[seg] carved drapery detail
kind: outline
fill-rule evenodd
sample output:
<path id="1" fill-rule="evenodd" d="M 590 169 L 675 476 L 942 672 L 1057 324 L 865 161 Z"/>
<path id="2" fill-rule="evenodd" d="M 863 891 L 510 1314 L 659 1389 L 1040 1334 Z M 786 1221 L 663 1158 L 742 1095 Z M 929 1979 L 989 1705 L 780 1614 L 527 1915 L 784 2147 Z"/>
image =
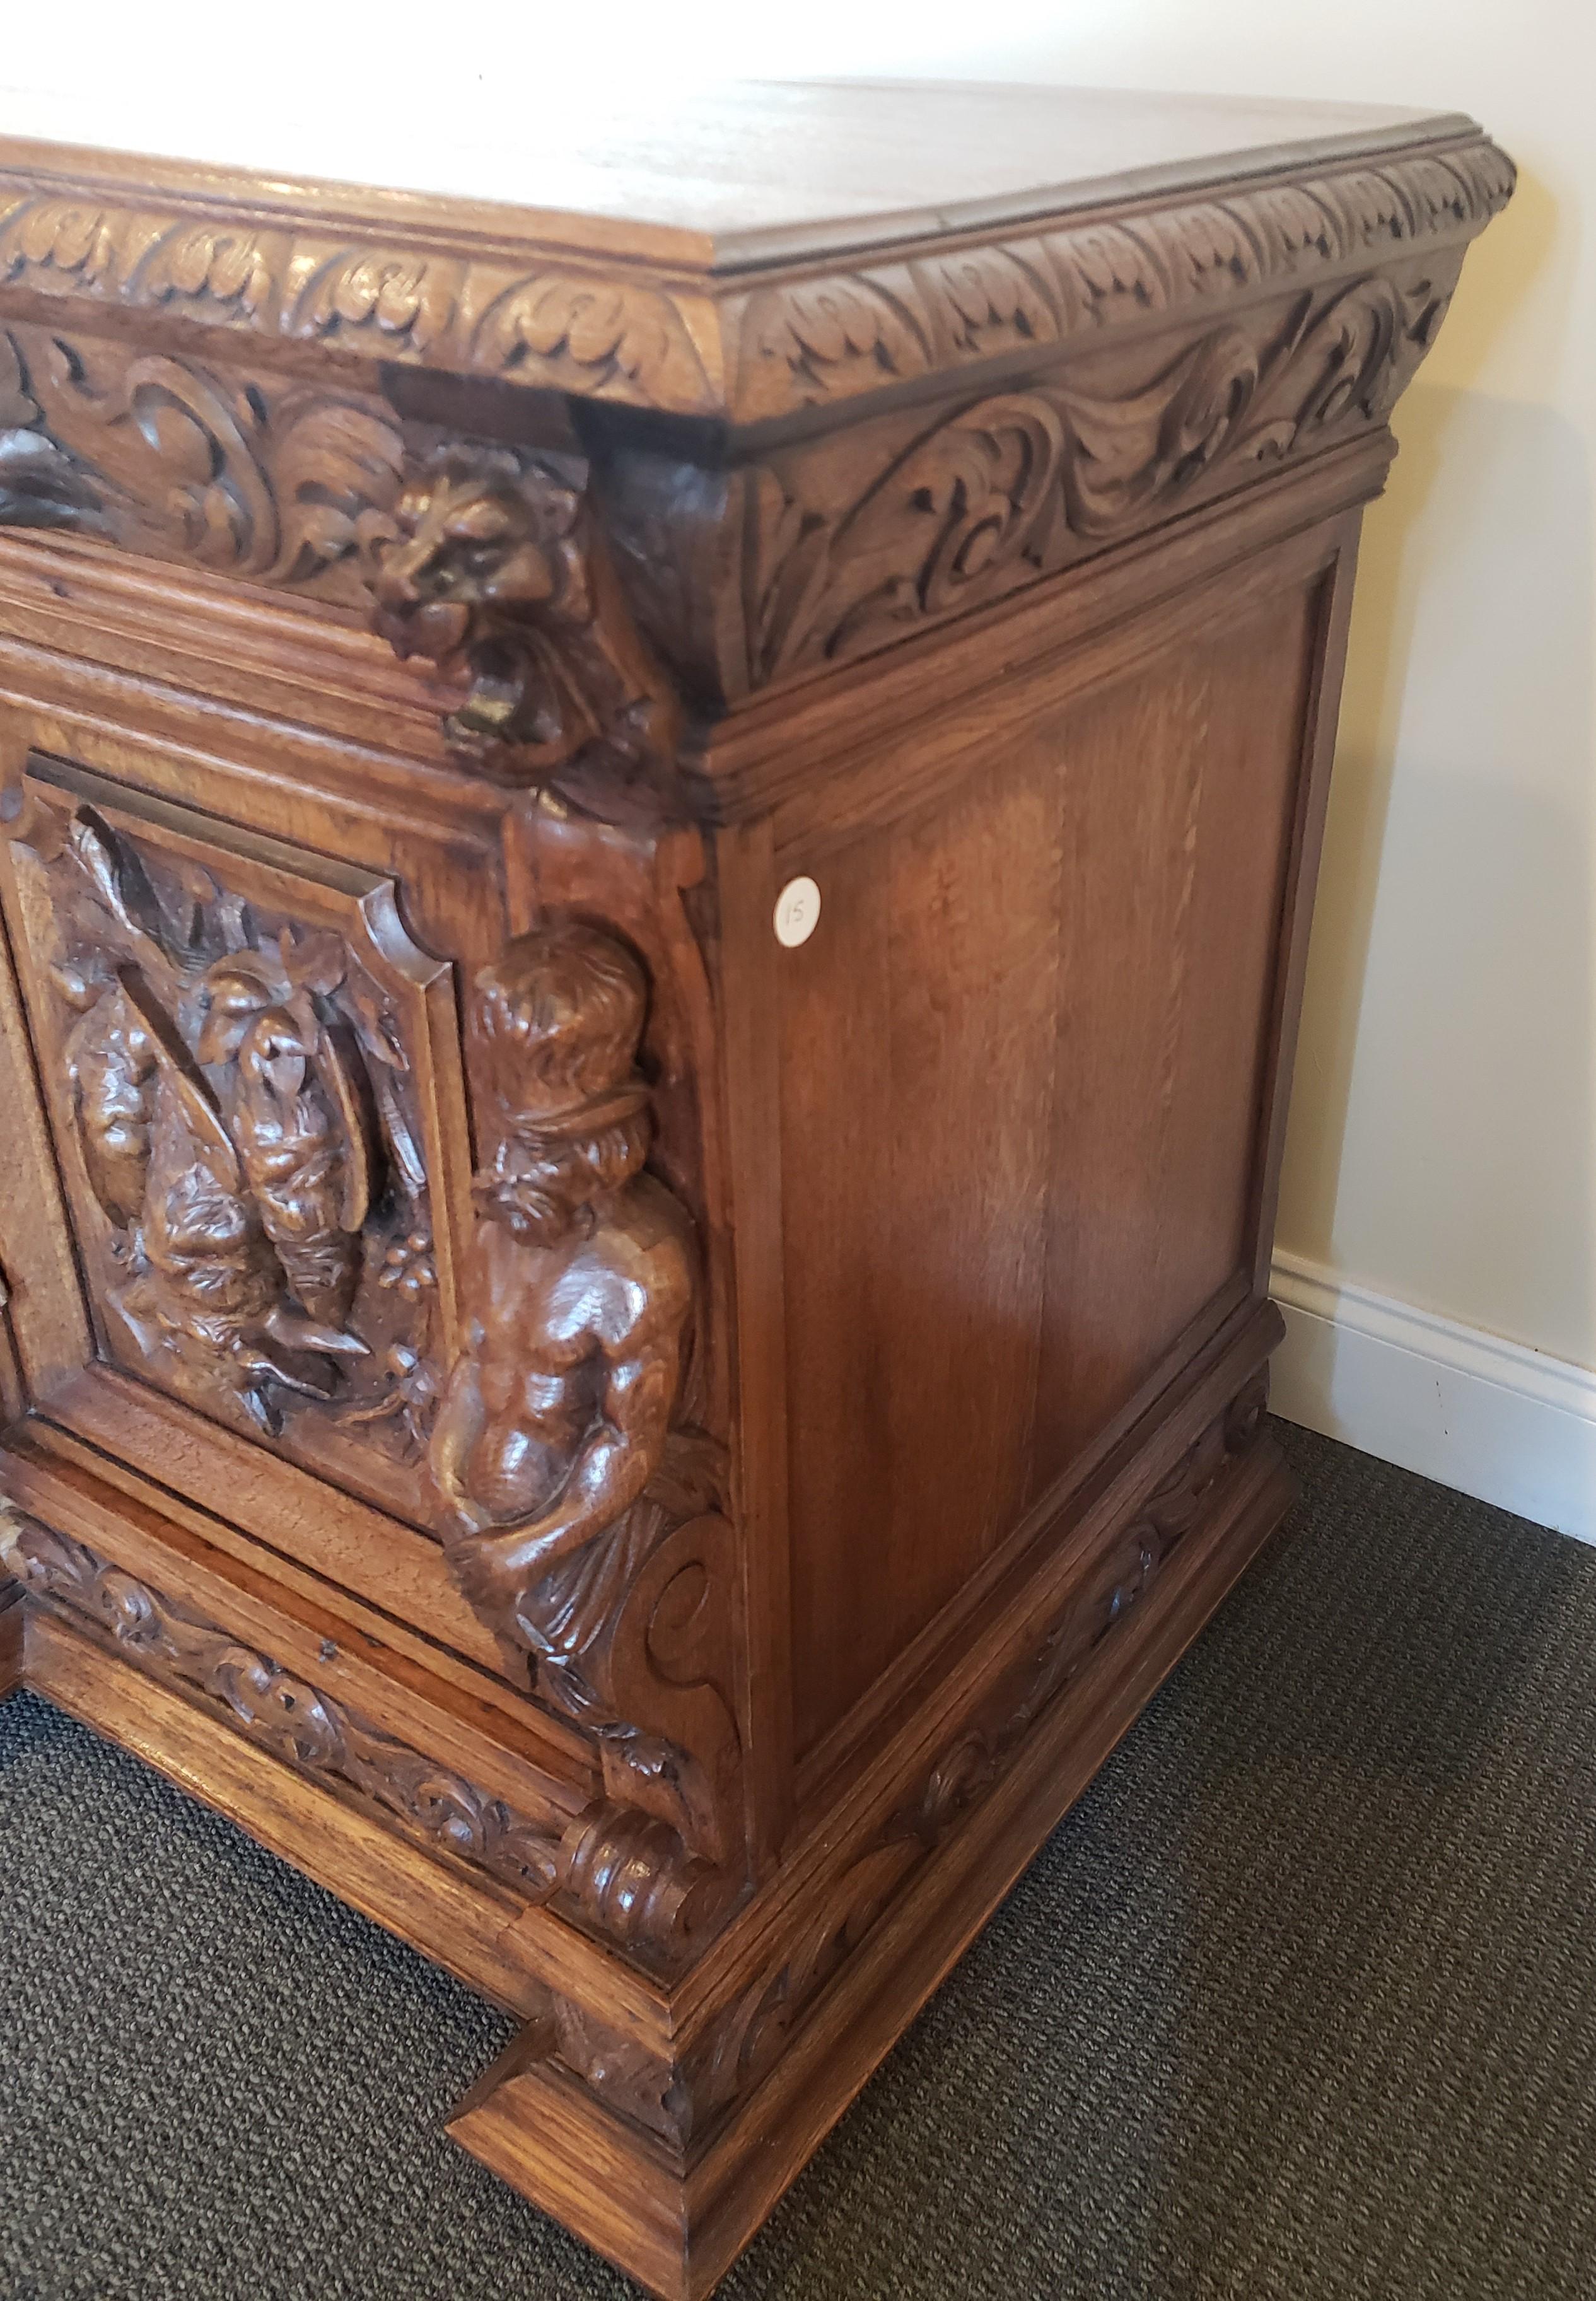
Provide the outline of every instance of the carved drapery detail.
<path id="1" fill-rule="evenodd" d="M 27 1591 L 54 1604 L 147 1671 L 191 1693 L 273 1755 L 309 1777 L 379 1812 L 430 1850 L 471 1863 L 539 1904 L 550 1896 L 560 1878 L 563 1816 L 533 1820 L 391 1736 L 347 1705 L 78 1543 L 28 1519 L 12 1515 L 0 1525 L 0 1556 Z"/>
<path id="2" fill-rule="evenodd" d="M 516 785 L 539 785 L 575 769 L 622 782 L 642 775 L 668 742 L 664 707 L 617 598 L 608 595 L 585 498 L 586 467 L 496 447 L 451 440 L 434 444 L 413 472 L 397 503 L 395 530 L 376 541 L 372 583 L 375 628 L 402 657 L 423 656 L 464 687 L 464 697 L 444 718 L 445 732 L 461 763 Z"/>
<path id="3" fill-rule="evenodd" d="M 111 820 L 124 795 L 84 770 L 40 763 L 10 831 L 21 912 L 36 975 L 34 1024 L 54 1057 L 59 1117 L 75 1141 L 89 1199 L 78 1220 L 114 1354 L 198 1407 L 272 1440 L 307 1412 L 330 1432 L 402 1468 L 420 1460 L 437 1396 L 441 1339 L 427 1109 L 414 1075 L 430 998 L 452 1003 L 447 968 L 420 954 L 400 927 L 388 883 L 373 880 L 364 899 L 302 883 L 308 912 L 288 913 L 280 868 L 262 878 L 258 853 L 230 856 L 225 828 L 184 808 Z M 328 923 L 342 913 L 360 932 L 352 936 Z"/>
<path id="4" fill-rule="evenodd" d="M 526 1667 L 540 1696 L 596 1735 L 615 1813 L 590 1838 L 580 1900 L 595 1911 L 649 1895 L 685 1845 L 701 1867 L 673 1873 L 667 1900 L 688 1888 L 679 1923 L 693 1930 L 728 1892 L 740 1741 L 724 1688 L 731 1644 L 731 1529 L 723 1513 L 723 1450 L 694 1424 L 694 1326 L 699 1281 L 691 1221 L 673 1194 L 643 1167 L 650 1139 L 649 1092 L 636 1067 L 648 988 L 640 962 L 615 936 L 573 916 L 556 916 L 515 942 L 475 982 L 470 1018 L 496 1146 L 478 1181 L 479 1229 L 464 1302 L 464 1343 L 449 1373 L 430 1449 L 433 1479 L 453 1517 L 445 1541 L 455 1578 L 486 1625 Z"/>
<path id="5" fill-rule="evenodd" d="M 710 278 L 679 286 L 606 277 L 555 256 L 508 256 L 436 228 L 424 248 L 397 247 L 324 219 L 298 228 L 232 206 L 210 217 L 192 195 L 184 209 L 121 198 L 100 184 L 65 187 L 0 174 L 0 281 L 86 310 L 156 314 L 279 344 L 328 342 L 354 354 L 684 414 L 722 413 L 743 423 L 886 390 L 938 371 L 1065 345 L 1336 278 L 1378 255 L 1470 238 L 1506 203 L 1515 180 L 1510 162 L 1483 138 L 1316 172 L 1297 183 L 1241 186 L 1217 198 L 1185 196 L 1121 215 L 1089 215 L 946 253 L 907 248 L 873 264 L 753 289 Z"/>
<path id="6" fill-rule="evenodd" d="M 394 533 L 405 444 L 383 404 L 263 377 L 229 376 L 196 362 L 86 337 L 71 340 L 37 326 L 0 327 L 0 523 L 88 534 L 218 573 L 363 606 L 372 547 Z"/>

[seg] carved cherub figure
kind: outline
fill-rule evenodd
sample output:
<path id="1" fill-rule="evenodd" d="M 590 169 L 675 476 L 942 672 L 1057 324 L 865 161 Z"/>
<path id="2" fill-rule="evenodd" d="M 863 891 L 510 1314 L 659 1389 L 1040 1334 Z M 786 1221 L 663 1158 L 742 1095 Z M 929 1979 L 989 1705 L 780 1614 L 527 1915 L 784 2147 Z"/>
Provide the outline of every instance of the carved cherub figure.
<path id="1" fill-rule="evenodd" d="M 466 1296 L 466 1339 L 449 1376 L 429 1453 L 433 1477 L 459 1520 L 447 1548 L 461 1588 L 501 1638 L 537 1656 L 546 1692 L 579 1714 L 592 1698 L 585 1665 L 664 1521 L 648 1489 L 664 1464 L 683 1374 L 694 1272 L 689 1218 L 666 1188 L 643 1171 L 649 1126 L 648 1090 L 634 1067 L 647 998 L 640 966 L 610 934 L 568 918 L 518 939 L 476 982 L 475 1021 L 503 1134 L 492 1164 L 477 1183 L 481 1216 Z"/>

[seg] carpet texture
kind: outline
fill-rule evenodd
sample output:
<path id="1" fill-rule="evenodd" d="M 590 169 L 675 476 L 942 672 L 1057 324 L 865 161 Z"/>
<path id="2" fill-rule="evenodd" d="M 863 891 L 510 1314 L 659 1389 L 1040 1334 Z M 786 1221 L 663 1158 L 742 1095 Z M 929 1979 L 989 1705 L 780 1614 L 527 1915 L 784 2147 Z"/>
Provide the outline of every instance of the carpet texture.
<path id="1" fill-rule="evenodd" d="M 721 2288 L 737 2301 L 1589 2301 L 1596 2269 L 1596 1552 L 1301 1432 L 1283 1430 L 1305 1500 Z M 632 2288 L 441 2138 L 442 2118 L 508 2032 L 495 2012 L 130 1759 L 29 1695 L 0 1708 L 0 2294 L 35 2301 L 623 2301 Z"/>

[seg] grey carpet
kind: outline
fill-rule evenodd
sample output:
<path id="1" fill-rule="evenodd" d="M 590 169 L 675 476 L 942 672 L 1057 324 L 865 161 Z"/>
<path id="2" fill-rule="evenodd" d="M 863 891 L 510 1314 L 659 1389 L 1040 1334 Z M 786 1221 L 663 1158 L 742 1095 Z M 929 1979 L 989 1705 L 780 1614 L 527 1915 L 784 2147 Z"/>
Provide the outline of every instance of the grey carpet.
<path id="1" fill-rule="evenodd" d="M 1300 1432 L 1283 1433 L 1307 1494 L 1294 1521 L 1182 1665 L 722 2288 L 728 2301 L 1588 2301 L 1596 2277 L 1596 1553 Z M 634 2289 L 440 2138 L 441 2118 L 507 2032 L 498 2016 L 219 1820 L 34 1697 L 0 1709 L 0 2291 L 21 2301 L 618 2301 Z"/>

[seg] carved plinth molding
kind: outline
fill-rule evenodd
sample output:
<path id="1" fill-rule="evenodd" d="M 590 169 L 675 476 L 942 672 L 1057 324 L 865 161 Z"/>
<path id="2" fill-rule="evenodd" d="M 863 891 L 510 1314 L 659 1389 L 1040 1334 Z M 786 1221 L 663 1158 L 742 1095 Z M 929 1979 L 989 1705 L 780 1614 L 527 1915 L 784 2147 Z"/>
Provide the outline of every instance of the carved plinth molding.
<path id="1" fill-rule="evenodd" d="M 302 1676 L 79 1543 L 0 1503 L 0 1572 L 140 1669 L 182 1691 L 296 1770 L 398 1828 L 427 1850 L 480 1870 L 536 1906 L 553 1905 L 590 1932 L 647 1963 L 672 1966 L 699 1944 L 725 1910 L 727 1881 L 710 1864 L 689 1853 L 668 1823 L 600 1800 L 570 1815 L 555 1809 L 533 1818 L 397 1739 Z M 11 1622 L 0 1606 L 0 1638 Z M 0 1578 L 0 1599 L 13 1586 Z"/>
<path id="2" fill-rule="evenodd" d="M 1266 1368 L 1249 1378 L 1106 1544 L 1032 1651 L 1001 1676 L 820 1895 L 806 1901 L 802 1915 L 773 1929 L 753 1978 L 674 2060 L 660 2055 L 550 1990 L 542 2009 L 485 2078 L 457 2117 L 522 2072 L 537 2069 L 581 2084 L 608 2109 L 645 2130 L 684 2167 L 724 2113 L 772 2067 L 795 2030 L 895 1898 L 998 1783 L 1043 1713 L 1065 1693 L 1095 1653 L 1138 1609 L 1185 1537 L 1199 1524 L 1225 1477 L 1254 1444 L 1266 1405 Z"/>
<path id="3" fill-rule="evenodd" d="M 393 1823 L 430 1851 L 470 1863 L 539 1904 L 548 1900 L 560 1880 L 563 1820 L 554 1813 L 534 1820 L 387 1734 L 361 1714 L 81 1544 L 7 1509 L 0 1521 L 0 1557 L 24 1587 L 147 1672 L 183 1689 L 285 1763 Z"/>

